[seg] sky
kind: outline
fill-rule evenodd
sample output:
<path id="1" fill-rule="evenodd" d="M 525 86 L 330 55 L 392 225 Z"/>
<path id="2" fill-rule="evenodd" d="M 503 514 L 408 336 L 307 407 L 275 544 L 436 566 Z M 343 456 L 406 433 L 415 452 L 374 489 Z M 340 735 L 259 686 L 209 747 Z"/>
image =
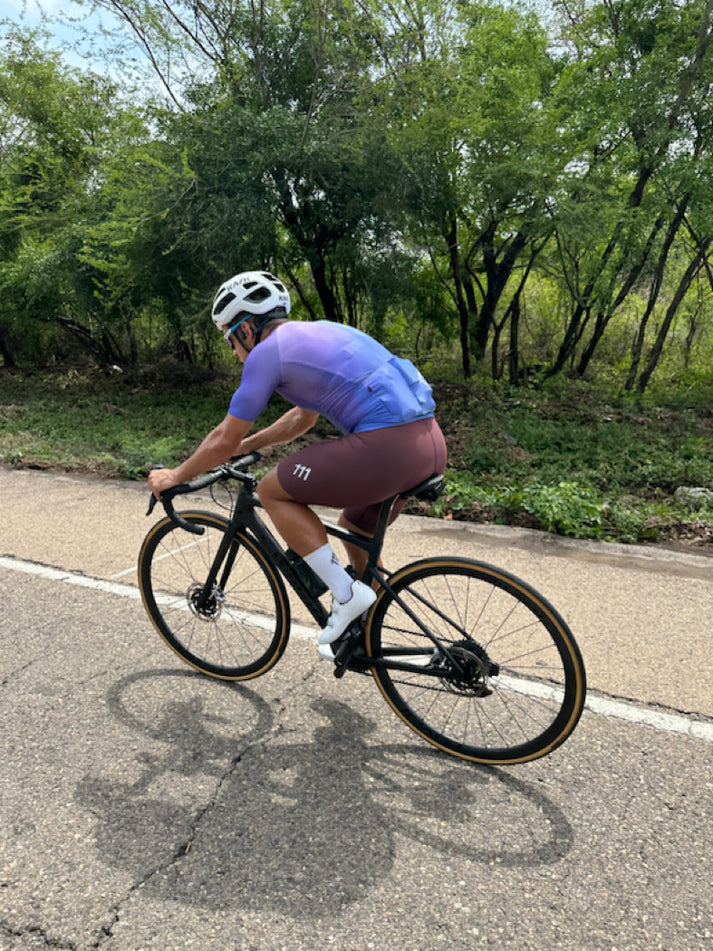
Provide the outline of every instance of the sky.
<path id="1" fill-rule="evenodd" d="M 102 57 L 102 49 L 105 45 L 102 40 L 101 26 L 111 26 L 112 17 L 107 12 L 87 14 L 86 9 L 71 0 L 0 0 L 0 36 L 4 35 L 6 27 L 1 21 L 7 20 L 22 27 L 38 27 L 44 25 L 52 35 L 51 45 L 58 47 L 62 46 L 75 47 L 80 38 L 80 31 L 72 27 L 70 20 L 75 17 L 80 20 L 84 29 L 90 29 L 92 36 L 91 50 L 83 52 L 68 49 L 64 54 L 65 61 L 71 66 L 81 68 L 89 67 L 99 72 L 107 72 L 107 62 Z"/>
<path id="2" fill-rule="evenodd" d="M 51 34 L 50 46 L 62 49 L 64 60 L 69 67 L 80 71 L 88 69 L 100 75 L 107 75 L 115 81 L 121 82 L 127 74 L 113 67 L 117 62 L 116 42 L 103 35 L 102 28 L 112 30 L 116 36 L 127 38 L 122 51 L 137 54 L 136 49 L 126 31 L 128 27 L 107 11 L 88 13 L 88 8 L 72 0 L 0 0 L 0 44 L 5 33 L 7 21 L 28 28 L 44 26 Z M 552 0 L 509 0 L 522 9 L 531 8 L 544 20 L 552 16 Z M 141 80 L 151 86 L 155 80 L 159 95 L 163 92 L 158 81 L 150 78 L 150 70 Z M 137 62 L 146 64 L 142 53 L 138 53 Z M 81 23 L 81 29 L 71 24 L 73 19 Z M 84 32 L 86 41 L 80 43 Z M 109 52 L 114 47 L 113 53 Z"/>

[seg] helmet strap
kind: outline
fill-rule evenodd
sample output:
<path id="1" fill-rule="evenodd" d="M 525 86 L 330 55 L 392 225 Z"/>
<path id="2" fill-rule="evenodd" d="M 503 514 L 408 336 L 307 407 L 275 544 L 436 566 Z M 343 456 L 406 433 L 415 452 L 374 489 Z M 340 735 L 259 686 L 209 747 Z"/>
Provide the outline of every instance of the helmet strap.
<path id="1" fill-rule="evenodd" d="M 283 308 L 276 308 L 265 315 L 257 315 L 253 317 L 251 324 L 255 337 L 256 345 L 260 342 L 265 331 L 273 322 L 279 321 L 287 319 L 287 311 Z"/>

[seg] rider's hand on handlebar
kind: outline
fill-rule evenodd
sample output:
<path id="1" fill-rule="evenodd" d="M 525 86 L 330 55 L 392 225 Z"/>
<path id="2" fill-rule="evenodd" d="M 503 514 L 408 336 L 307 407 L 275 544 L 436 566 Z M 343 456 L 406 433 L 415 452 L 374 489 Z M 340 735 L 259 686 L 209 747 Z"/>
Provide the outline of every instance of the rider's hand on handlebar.
<path id="1" fill-rule="evenodd" d="M 148 476 L 148 484 L 151 491 L 154 495 L 160 502 L 162 492 L 179 484 L 179 480 L 175 477 L 175 469 L 163 468 L 157 468 L 151 470 Z"/>

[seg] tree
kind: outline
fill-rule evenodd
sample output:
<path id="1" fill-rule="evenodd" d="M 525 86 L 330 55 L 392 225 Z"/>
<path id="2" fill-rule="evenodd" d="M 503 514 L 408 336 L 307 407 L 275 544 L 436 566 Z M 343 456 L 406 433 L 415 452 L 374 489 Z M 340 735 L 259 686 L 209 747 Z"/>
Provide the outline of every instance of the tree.
<path id="1" fill-rule="evenodd" d="M 27 327 L 70 333 L 101 360 L 128 362 L 165 349 L 182 360 L 215 359 L 207 312 L 213 291 L 225 274 L 253 266 L 276 268 L 296 287 L 301 312 L 375 329 L 428 328 L 418 343 L 442 333 L 457 340 L 464 376 L 489 357 L 492 376 L 518 383 L 531 362 L 526 333 L 533 282 L 557 284 L 567 311 L 561 327 L 549 323 L 548 373 L 588 374 L 615 318 L 632 313 L 632 298 L 644 301 L 631 340 L 630 388 L 648 385 L 692 287 L 710 274 L 711 211 L 708 200 L 711 154 L 711 0 L 618 0 L 566 11 L 564 41 L 555 49 L 537 17 L 491 1 L 455 5 L 448 0 L 259 0 L 247 5 L 234 0 L 87 0 L 122 17 L 164 91 L 160 102 L 151 99 L 156 83 L 128 104 L 108 82 L 69 69 L 29 37 L 11 36 L 0 60 L 0 282 L 5 307 L 0 322 L 0 353 L 9 364 L 32 342 Z"/>
<path id="2" fill-rule="evenodd" d="M 651 281 L 646 321 L 657 300 L 669 255 L 691 199 L 686 176 L 680 177 L 681 156 L 697 158 L 696 116 L 706 105 L 711 78 L 711 0 L 694 0 L 683 7 L 671 0 L 662 3 L 637 0 L 626 3 L 596 5 L 581 18 L 571 19 L 569 36 L 577 53 L 563 75 L 559 88 L 566 133 L 580 149 L 571 167 L 570 180 L 560 196 L 557 230 L 560 264 L 574 305 L 559 351 L 549 373 L 557 373 L 579 353 L 573 372 L 583 376 L 609 323 L 622 306 L 631 290 L 643 281 Z"/>
<path id="3" fill-rule="evenodd" d="M 69 333 L 103 360 L 114 361 L 121 355 L 120 328 L 102 320 L 101 308 L 96 303 L 91 275 L 77 265 L 77 254 L 82 244 L 81 229 L 96 189 L 103 148 L 106 141 L 115 91 L 110 83 L 91 75 L 79 75 L 64 66 L 58 54 L 48 52 L 40 45 L 41 35 L 11 31 L 0 54 L 0 246 L 2 250 L 0 278 L 4 307 L 0 322 L 0 349 L 5 363 L 12 366 L 24 352 L 29 352 L 49 328 Z"/>
<path id="4" fill-rule="evenodd" d="M 534 18 L 494 4 L 483 3 L 460 8 L 433 19 L 439 32 L 436 46 L 423 42 L 421 58 L 386 78 L 391 141 L 405 168 L 404 229 L 426 251 L 447 290 L 457 315 L 464 376 L 471 374 L 471 355 L 483 360 L 506 288 L 519 267 L 527 273 L 551 231 L 547 199 L 563 160 L 556 143 L 547 101 L 557 68 L 547 51 L 547 36 Z M 517 334 L 512 335 L 511 344 L 517 346 Z"/>
<path id="5" fill-rule="evenodd" d="M 329 319 L 356 322 L 364 259 L 361 247 L 378 235 L 379 223 L 373 213 L 373 203 L 381 188 L 373 160 L 373 146 L 361 132 L 361 116 L 356 104 L 360 91 L 369 85 L 373 49 L 369 19 L 354 9 L 328 0 L 277 0 L 244 7 L 231 3 L 213 7 L 203 4 L 104 0 L 100 2 L 125 20 L 154 65 L 179 113 L 171 124 L 171 138 L 186 143 L 187 162 L 196 172 L 197 189 L 190 197 L 195 206 L 201 193 L 218 198 L 219 213 L 210 215 L 210 228 L 241 234 L 243 225 L 249 228 L 253 258 L 262 253 L 264 262 L 284 257 L 287 268 L 297 253 L 308 264 L 322 310 Z M 170 82 L 170 63 L 179 49 L 191 64 L 191 84 Z M 253 241 L 259 222 L 263 236 Z M 258 213 L 250 227 L 248 211 Z M 232 260 L 242 259 L 237 246 Z"/>

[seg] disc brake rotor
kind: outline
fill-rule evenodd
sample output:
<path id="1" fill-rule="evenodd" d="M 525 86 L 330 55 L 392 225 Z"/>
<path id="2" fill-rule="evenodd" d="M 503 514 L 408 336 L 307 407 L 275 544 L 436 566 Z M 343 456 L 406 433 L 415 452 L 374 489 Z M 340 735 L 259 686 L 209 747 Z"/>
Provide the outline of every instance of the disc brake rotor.
<path id="1" fill-rule="evenodd" d="M 191 612 L 197 617 L 202 620 L 211 621 L 219 617 L 222 609 L 222 605 L 225 599 L 221 591 L 216 586 L 206 598 L 204 595 L 204 586 L 197 582 L 190 586 L 187 593 L 187 599 Z"/>

